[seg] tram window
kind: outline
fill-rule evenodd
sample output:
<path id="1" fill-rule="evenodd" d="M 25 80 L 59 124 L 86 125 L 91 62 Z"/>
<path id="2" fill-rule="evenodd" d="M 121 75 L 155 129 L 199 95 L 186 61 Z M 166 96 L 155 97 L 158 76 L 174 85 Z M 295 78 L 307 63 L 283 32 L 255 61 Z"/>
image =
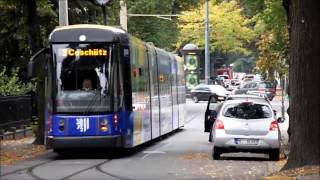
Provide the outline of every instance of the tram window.
<path id="1" fill-rule="evenodd" d="M 112 46 L 101 44 L 78 44 L 75 43 L 71 44 L 56 44 L 52 46 L 53 50 L 53 54 L 56 70 L 56 83 L 57 93 L 55 97 L 57 102 L 56 112 L 73 112 L 86 113 L 90 111 L 93 112 L 100 112 L 111 111 L 112 107 L 112 93 L 109 88 L 113 85 L 110 82 L 112 63 L 111 59 L 112 55 Z"/>
<path id="2" fill-rule="evenodd" d="M 93 90 L 96 89 L 100 89 L 99 84 L 99 79 L 95 71 L 96 70 L 68 70 L 62 73 L 61 72 L 62 89 L 65 90 L 82 90 L 83 88 L 83 83 L 86 79 L 91 81 L 91 86 Z"/>

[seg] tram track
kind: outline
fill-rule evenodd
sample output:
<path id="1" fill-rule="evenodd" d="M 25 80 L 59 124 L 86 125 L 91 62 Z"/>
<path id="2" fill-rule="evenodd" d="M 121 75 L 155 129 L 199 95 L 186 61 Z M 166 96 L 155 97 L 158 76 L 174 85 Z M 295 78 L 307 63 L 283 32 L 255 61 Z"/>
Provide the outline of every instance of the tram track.
<path id="1" fill-rule="evenodd" d="M 104 164 L 102 164 L 98 166 L 97 165 L 95 169 L 99 172 L 112 177 L 117 179 L 126 180 L 132 180 L 132 179 L 124 177 L 118 176 L 108 172 L 105 171 L 100 167 Z"/>
<path id="2" fill-rule="evenodd" d="M 66 180 L 81 173 L 91 169 L 96 169 L 97 167 L 107 163 L 111 161 L 111 159 L 108 159 L 103 161 L 82 169 L 74 172 L 64 177 L 58 179 L 65 180 Z M 50 162 L 39 164 L 25 169 L 23 170 L 27 170 L 26 174 L 27 174 L 31 177 L 37 180 L 46 180 L 45 178 L 39 177 L 39 176 L 35 174 L 34 170 L 38 167 L 42 166 L 43 165 L 51 162 L 51 163 L 55 161 L 55 160 L 51 161 L 48 161 Z M 104 174 L 106 174 L 105 172 Z"/>
<path id="3" fill-rule="evenodd" d="M 5 173 L 1 175 L 2 179 L 4 176 L 13 175 L 11 174 L 16 174 L 23 171 L 27 171 L 31 168 L 35 168 L 41 166 L 50 162 L 52 162 L 55 160 L 48 160 L 46 161 L 45 161 L 41 163 L 39 163 L 30 167 L 27 167 L 15 170 L 11 172 Z"/>
<path id="4" fill-rule="evenodd" d="M 39 163 L 29 167 L 18 169 L 14 171 L 6 173 L 2 175 L 1 174 L 1 179 L 6 177 L 7 176 L 16 174 L 20 174 L 20 173 L 25 171 L 25 175 L 26 174 L 36 180 L 46 180 L 46 178 L 40 177 L 35 173 L 35 169 L 44 165 L 57 161 L 58 160 L 48 160 L 41 163 Z M 103 161 L 82 169 L 74 172 L 64 177 L 58 179 L 65 180 L 66 180 L 79 174 L 86 171 L 91 169 L 95 169 L 99 172 L 101 173 L 117 179 L 124 179 L 128 180 L 128 178 L 124 178 L 116 175 L 114 175 L 103 170 L 102 170 L 101 166 L 111 161 L 113 159 L 108 159 Z"/>
<path id="5" fill-rule="evenodd" d="M 109 160 L 106 160 L 97 164 L 96 164 L 92 166 L 90 166 L 81 170 L 75 172 L 63 178 L 60 179 L 62 180 L 66 180 L 74 176 L 86 171 L 94 168 L 96 169 L 97 167 L 102 165 L 111 161 L 111 159 L 107 159 Z"/>

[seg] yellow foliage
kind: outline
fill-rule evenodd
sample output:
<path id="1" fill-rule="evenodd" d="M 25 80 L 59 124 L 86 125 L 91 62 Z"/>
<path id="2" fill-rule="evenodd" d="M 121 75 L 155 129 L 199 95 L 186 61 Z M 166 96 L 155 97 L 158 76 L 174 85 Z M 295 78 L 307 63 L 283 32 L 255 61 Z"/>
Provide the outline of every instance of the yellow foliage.
<path id="1" fill-rule="evenodd" d="M 238 4 L 235 0 L 228 1 L 230 2 L 215 3 L 215 1 L 209 1 L 209 23 L 210 31 L 209 35 L 210 39 L 210 46 L 211 50 L 218 49 L 225 52 L 234 52 L 241 53 L 246 55 L 250 52 L 244 46 L 256 36 L 255 32 L 248 25 L 253 21 L 247 18 L 242 15 L 242 10 Z M 204 4 L 201 4 L 198 8 L 188 11 L 183 12 L 179 18 L 179 22 L 178 26 L 180 30 L 181 35 L 177 45 L 178 49 L 181 44 L 192 42 L 196 44 L 200 47 L 204 47 L 204 31 L 205 23 L 204 25 L 205 9 Z"/>

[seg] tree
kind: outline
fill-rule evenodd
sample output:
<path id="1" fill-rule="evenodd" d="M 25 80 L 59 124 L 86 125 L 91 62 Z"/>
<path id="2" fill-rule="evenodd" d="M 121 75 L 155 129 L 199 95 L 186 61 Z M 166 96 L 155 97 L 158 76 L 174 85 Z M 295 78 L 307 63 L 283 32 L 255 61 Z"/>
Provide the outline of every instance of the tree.
<path id="1" fill-rule="evenodd" d="M 160 19 L 156 17 L 128 17 L 128 32 L 141 39 L 147 42 L 153 42 L 157 47 L 174 50 L 175 48 L 174 46 L 177 41 L 178 31 L 174 18 L 172 20 L 164 19 Z M 130 0 L 128 3 L 128 13 L 137 14 L 172 14 L 174 5 L 172 0 L 152 0 L 154 1 L 146 0 L 140 0 L 136 1 Z"/>
<path id="2" fill-rule="evenodd" d="M 257 34 L 261 37 L 257 43 L 258 51 L 258 56 L 256 66 L 256 70 L 260 73 L 264 75 L 268 79 L 273 79 L 275 71 L 282 75 L 287 73 L 286 65 L 286 61 L 285 61 L 288 57 L 288 32 L 287 21 L 286 17 L 285 10 L 282 5 L 282 0 L 268 0 L 253 2 L 251 0 L 248 2 L 250 8 L 252 12 L 257 12 L 254 16 L 255 22 L 255 30 Z"/>
<path id="3" fill-rule="evenodd" d="M 249 54 L 249 50 L 247 48 L 248 43 L 255 37 L 255 33 L 250 27 L 251 19 L 245 17 L 242 13 L 242 9 L 240 9 L 238 3 L 234 0 L 229 1 L 221 1 L 223 2 L 210 1 L 209 6 L 209 13 L 210 37 L 211 41 L 210 45 L 210 49 L 215 51 L 217 50 L 221 52 L 232 52 L 244 54 L 246 55 Z M 187 11 L 182 12 L 183 16 L 179 17 L 179 23 L 180 33 L 179 40 L 177 46 L 178 47 L 187 43 L 193 42 L 200 46 L 200 47 L 204 47 L 204 3 L 201 3 L 197 8 Z"/>
<path id="4" fill-rule="evenodd" d="M 303 0 L 288 0 L 284 2 L 288 7 L 289 23 L 291 28 L 290 32 L 289 67 L 290 95 L 290 112 L 291 140 L 291 146 L 288 161 L 284 168 L 285 169 L 309 165 L 320 165 L 320 129 L 319 131 L 320 123 L 320 102 L 320 74 L 320 35 L 318 31 L 320 28 L 320 1 L 316 0 L 305 1 Z"/>

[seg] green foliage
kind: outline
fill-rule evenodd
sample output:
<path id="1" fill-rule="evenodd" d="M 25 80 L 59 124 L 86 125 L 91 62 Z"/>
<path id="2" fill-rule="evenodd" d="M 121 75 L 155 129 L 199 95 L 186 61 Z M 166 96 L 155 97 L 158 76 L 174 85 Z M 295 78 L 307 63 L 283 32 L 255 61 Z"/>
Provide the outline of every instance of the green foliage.
<path id="1" fill-rule="evenodd" d="M 26 65 L 31 55 L 35 53 L 31 51 L 31 40 L 28 36 L 27 11 L 26 5 L 27 6 L 25 1 L 15 0 L 9 0 L 5 1 L 0 1 L 0 28 L 1 26 L 0 35 L 0 50 L 0 65 L 8 67 L 19 67 L 22 72 L 26 72 Z M 41 45 L 42 47 L 47 46 L 47 42 L 48 36 L 51 31 L 56 25 L 56 21 L 55 19 L 57 16 L 52 8 L 53 6 L 49 0 L 37 0 L 38 9 L 37 7 L 38 16 L 37 20 L 39 21 L 40 27 L 40 32 L 39 36 L 42 43 Z"/>
<path id="2" fill-rule="evenodd" d="M 128 17 L 128 32 L 141 39 L 147 42 L 152 42 L 158 47 L 168 49 L 175 49 L 174 46 L 177 41 L 178 33 L 177 25 L 174 21 L 174 17 L 172 20 L 162 19 L 155 17 Z M 174 6 L 174 1 L 170 0 L 152 0 L 154 1 L 146 0 L 138 0 L 134 1 L 130 0 L 128 2 L 128 13 L 135 14 L 172 14 Z"/>
<path id="3" fill-rule="evenodd" d="M 8 67 L 19 67 L 21 71 L 20 76 L 26 72 L 26 66 L 29 59 L 34 53 L 31 48 L 32 40 L 29 36 L 28 31 L 29 26 L 28 21 L 28 1 L 14 0 L 2 0 L 0 3 L 0 53 L 0 65 Z M 152 42 L 157 46 L 162 48 L 174 50 L 178 35 L 178 29 L 174 17 L 171 21 L 154 17 L 128 17 L 129 33 L 144 40 Z M 127 0 L 128 8 L 128 13 L 139 13 L 146 14 L 150 13 L 159 14 L 177 14 L 182 10 L 191 8 L 197 5 L 199 2 L 195 0 L 133 0 Z M 48 46 L 48 37 L 50 33 L 58 24 L 58 0 L 36 0 L 37 14 L 36 20 L 38 24 L 40 31 L 39 35 L 40 41 L 39 49 Z M 68 0 L 69 12 L 69 24 L 81 24 L 85 23 L 94 24 L 103 24 L 103 18 L 102 7 L 96 4 L 94 0 Z M 113 26 L 119 26 L 119 13 L 120 5 L 118 0 L 113 0 L 106 6 L 107 20 L 107 24 Z"/>
<path id="4" fill-rule="evenodd" d="M 258 50 L 258 60 L 256 64 L 256 70 L 260 73 L 264 75 L 269 79 L 272 78 L 274 70 L 281 75 L 288 73 L 287 66 L 285 63 L 288 58 L 288 47 L 289 43 L 288 34 L 288 29 L 285 10 L 282 5 L 282 0 L 265 0 L 264 2 L 263 9 L 256 14 L 255 19 L 256 23 L 255 28 L 256 32 L 261 35 L 257 44 Z"/>
<path id="5" fill-rule="evenodd" d="M 20 81 L 18 75 L 19 68 L 13 68 L 12 67 L 11 72 L 8 76 L 7 73 L 8 73 L 6 67 L 1 67 L 0 70 L 0 96 L 8 96 L 19 95 L 24 94 L 28 92 L 32 89 L 32 84 L 30 83 L 25 84 Z"/>

